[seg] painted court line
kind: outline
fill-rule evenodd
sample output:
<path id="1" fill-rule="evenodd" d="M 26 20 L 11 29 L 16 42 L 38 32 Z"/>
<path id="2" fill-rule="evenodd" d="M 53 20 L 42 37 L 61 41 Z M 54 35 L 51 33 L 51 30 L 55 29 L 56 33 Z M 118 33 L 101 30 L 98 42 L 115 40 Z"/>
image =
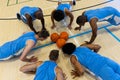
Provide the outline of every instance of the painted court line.
<path id="1" fill-rule="evenodd" d="M 119 42 L 120 42 L 120 38 L 119 38 L 115 35 L 108 29 L 105 27 L 104 29 L 113 37 Z"/>
<path id="2" fill-rule="evenodd" d="M 105 29 L 108 33 L 112 35 L 114 39 L 116 39 L 119 43 L 120 41 L 120 39 L 115 36 L 108 28 L 107 30 L 107 27 L 111 27 L 113 25 L 109 24 L 108 25 L 101 27 L 98 28 L 98 30 Z M 88 30 L 88 31 L 76 34 L 69 37 L 69 39 L 73 38 L 87 34 L 91 32 L 92 32 L 92 30 Z M 45 47 L 56 43 L 51 42 L 43 45 L 41 45 L 36 47 L 31 50 L 34 50 Z"/>

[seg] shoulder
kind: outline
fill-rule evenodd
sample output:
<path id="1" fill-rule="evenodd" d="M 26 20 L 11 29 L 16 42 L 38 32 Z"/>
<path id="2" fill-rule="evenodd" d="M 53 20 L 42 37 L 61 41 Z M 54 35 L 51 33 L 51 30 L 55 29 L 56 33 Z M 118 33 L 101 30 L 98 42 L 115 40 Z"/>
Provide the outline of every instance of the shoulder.
<path id="1" fill-rule="evenodd" d="M 55 70 L 57 75 L 57 73 L 60 73 L 62 72 L 62 70 L 58 65 Z"/>
<path id="2" fill-rule="evenodd" d="M 30 38 L 28 40 L 27 38 L 26 45 L 30 47 L 31 45 L 31 47 L 35 46 L 35 45 L 37 41 L 33 40 L 35 39 Z"/>
<path id="3" fill-rule="evenodd" d="M 65 13 L 71 13 L 71 11 L 69 11 L 66 7 L 64 10 Z"/>
<path id="4" fill-rule="evenodd" d="M 91 18 L 89 22 L 90 22 L 91 25 L 96 24 L 98 22 L 98 18 L 94 17 L 92 18 Z"/>
<path id="5" fill-rule="evenodd" d="M 25 17 L 28 19 L 32 19 L 32 17 L 27 13 L 26 12 Z"/>

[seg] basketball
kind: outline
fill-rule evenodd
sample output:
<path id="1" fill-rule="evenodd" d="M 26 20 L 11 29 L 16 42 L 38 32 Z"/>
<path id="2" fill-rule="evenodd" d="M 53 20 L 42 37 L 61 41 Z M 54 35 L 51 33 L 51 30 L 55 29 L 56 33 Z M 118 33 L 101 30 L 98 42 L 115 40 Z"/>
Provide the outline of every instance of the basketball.
<path id="1" fill-rule="evenodd" d="M 67 40 L 69 36 L 67 32 L 61 32 L 60 34 L 60 38 Z"/>
<path id="2" fill-rule="evenodd" d="M 59 34 L 57 33 L 52 33 L 50 37 L 52 42 L 56 42 L 59 38 Z"/>
<path id="3" fill-rule="evenodd" d="M 58 48 L 61 48 L 65 45 L 66 41 L 65 39 L 61 39 L 61 38 L 57 40 L 56 44 Z"/>

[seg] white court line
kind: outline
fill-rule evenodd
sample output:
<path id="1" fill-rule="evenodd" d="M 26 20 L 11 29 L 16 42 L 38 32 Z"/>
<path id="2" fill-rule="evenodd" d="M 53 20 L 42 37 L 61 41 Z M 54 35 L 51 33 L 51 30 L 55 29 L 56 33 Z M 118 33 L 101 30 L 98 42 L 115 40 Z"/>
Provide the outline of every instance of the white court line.
<path id="1" fill-rule="evenodd" d="M 57 9 L 55 8 L 58 6 L 49 6 L 51 7 L 43 8 L 43 10 L 46 10 L 52 8 L 54 10 L 53 8 Z"/>

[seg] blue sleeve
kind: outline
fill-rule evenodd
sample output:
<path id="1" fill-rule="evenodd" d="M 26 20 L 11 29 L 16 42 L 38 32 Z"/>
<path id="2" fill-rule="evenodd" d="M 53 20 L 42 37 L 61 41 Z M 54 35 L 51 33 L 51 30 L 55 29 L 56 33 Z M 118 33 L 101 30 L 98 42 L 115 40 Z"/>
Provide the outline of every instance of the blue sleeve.
<path id="1" fill-rule="evenodd" d="M 33 32 L 27 32 L 22 35 L 24 36 L 30 36 L 28 37 L 33 36 L 36 34 Z"/>

